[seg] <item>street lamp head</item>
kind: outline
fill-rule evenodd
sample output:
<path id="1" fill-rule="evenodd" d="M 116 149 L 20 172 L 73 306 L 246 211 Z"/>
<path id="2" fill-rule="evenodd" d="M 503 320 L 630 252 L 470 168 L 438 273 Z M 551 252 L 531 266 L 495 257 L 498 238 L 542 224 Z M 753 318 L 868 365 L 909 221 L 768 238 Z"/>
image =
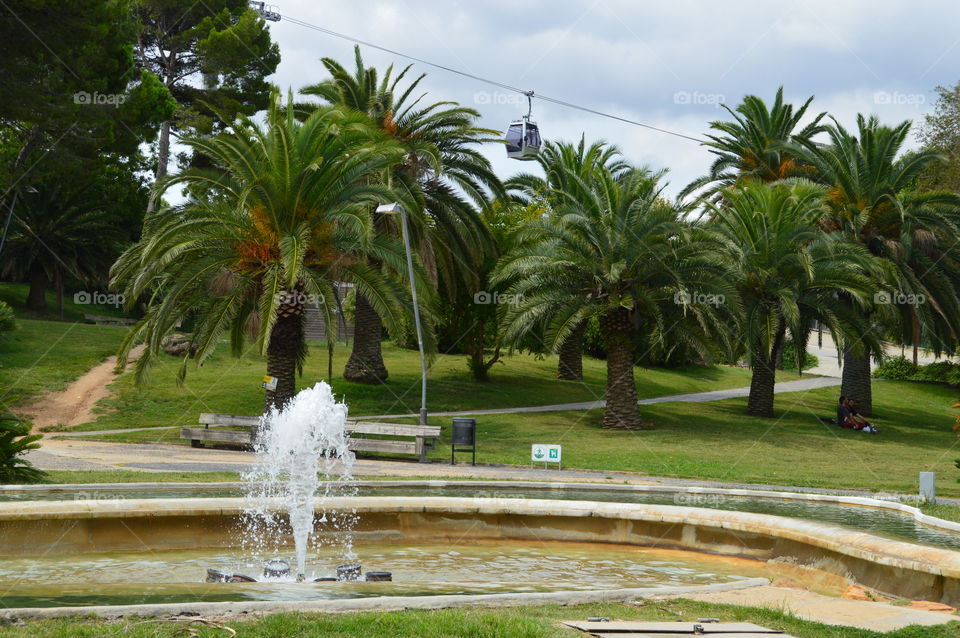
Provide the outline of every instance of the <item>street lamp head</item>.
<path id="1" fill-rule="evenodd" d="M 379 205 L 376 209 L 376 212 L 380 214 L 398 214 L 404 212 L 403 206 L 398 202 L 393 202 Z"/>
<path id="2" fill-rule="evenodd" d="M 26 186 L 25 186 L 23 190 L 27 193 L 33 194 L 38 193 L 38 190 L 32 186 L 28 185 Z"/>

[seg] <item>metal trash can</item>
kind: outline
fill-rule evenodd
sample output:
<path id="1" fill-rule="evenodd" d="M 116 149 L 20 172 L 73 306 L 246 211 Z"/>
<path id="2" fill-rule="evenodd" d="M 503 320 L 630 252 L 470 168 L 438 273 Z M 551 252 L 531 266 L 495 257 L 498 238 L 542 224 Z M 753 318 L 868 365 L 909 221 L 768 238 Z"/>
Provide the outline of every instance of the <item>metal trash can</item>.
<path id="1" fill-rule="evenodd" d="M 452 424 L 451 464 L 455 464 L 455 453 L 460 452 L 472 452 L 472 465 L 476 465 L 476 420 L 472 418 L 454 418 Z"/>

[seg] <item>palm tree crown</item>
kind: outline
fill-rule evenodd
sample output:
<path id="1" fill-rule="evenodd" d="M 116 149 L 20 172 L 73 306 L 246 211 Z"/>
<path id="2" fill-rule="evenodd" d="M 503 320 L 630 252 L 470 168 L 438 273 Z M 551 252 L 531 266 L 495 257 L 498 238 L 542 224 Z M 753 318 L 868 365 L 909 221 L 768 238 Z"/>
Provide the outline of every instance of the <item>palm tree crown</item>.
<path id="1" fill-rule="evenodd" d="M 277 390 L 268 394 L 268 403 L 279 405 L 294 393 L 294 372 L 304 359 L 303 308 L 306 301 L 317 300 L 330 326 L 334 324 L 336 282 L 352 281 L 392 326 L 400 323 L 409 304 L 403 287 L 366 263 L 369 254 L 400 269 L 405 255 L 397 241 L 373 234 L 369 205 L 392 197 L 392 193 L 368 179 L 402 159 L 403 148 L 370 126 L 365 116 L 333 107 L 319 108 L 300 122 L 290 100 L 284 108 L 275 90 L 265 126 L 243 117 L 222 135 L 188 140 L 195 151 L 210 158 L 215 169 L 190 169 L 165 182 L 166 189 L 179 183 L 210 195 L 162 212 L 148 220 L 142 240 L 127 251 L 114 267 L 113 278 L 132 301 L 155 288 L 147 314 L 123 343 L 122 356 L 137 342 L 145 342 L 148 349 L 137 365 L 141 375 L 159 350 L 163 339 L 184 317 L 195 316 L 194 343 L 199 363 L 211 354 L 223 332 L 229 331 L 234 352 L 240 352 L 245 332 L 251 334 L 268 358 L 268 373 L 279 378 Z"/>

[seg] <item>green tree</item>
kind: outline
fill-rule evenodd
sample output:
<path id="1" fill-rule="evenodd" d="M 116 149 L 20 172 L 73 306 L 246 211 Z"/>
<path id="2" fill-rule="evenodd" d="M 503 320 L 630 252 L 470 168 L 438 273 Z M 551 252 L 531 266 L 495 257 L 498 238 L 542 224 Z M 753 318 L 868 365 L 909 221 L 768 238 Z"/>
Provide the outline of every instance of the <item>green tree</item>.
<path id="1" fill-rule="evenodd" d="M 634 378 L 634 348 L 639 330 L 668 334 L 663 319 L 676 308 L 675 295 L 685 289 L 726 291 L 718 268 L 705 258 L 707 251 L 690 234 L 678 211 L 661 197 L 658 177 L 643 169 L 624 170 L 616 174 L 608 170 L 597 170 L 588 181 L 579 179 L 566 168 L 565 203 L 528 230 L 520 246 L 502 260 L 493 281 L 510 282 L 508 293 L 516 296 L 518 304 L 505 306 L 505 339 L 512 340 L 542 322 L 548 326 L 545 335 L 547 346 L 555 351 L 583 321 L 597 317 L 607 353 L 607 389 L 603 427 L 632 429 L 642 427 Z M 714 311 L 709 306 L 691 306 L 689 312 L 706 316 Z"/>
<path id="2" fill-rule="evenodd" d="M 369 180 L 402 159 L 402 148 L 371 126 L 365 116 L 333 107 L 318 108 L 300 122 L 290 101 L 284 106 L 276 93 L 263 126 L 243 116 L 217 136 L 188 138 L 192 150 L 212 159 L 214 169 L 191 168 L 164 182 L 167 187 L 182 183 L 210 193 L 210 198 L 196 199 L 146 218 L 143 239 L 124 254 L 113 268 L 114 281 L 131 300 L 153 291 L 146 315 L 129 333 L 118 356 L 120 366 L 135 343 L 148 345 L 136 368 L 138 380 L 161 351 L 162 341 L 181 320 L 193 315 L 196 324 L 193 339 L 198 365 L 212 353 L 224 331 L 229 333 L 233 353 L 240 354 L 246 334 L 252 336 L 267 359 L 267 373 L 278 379 L 277 388 L 266 393 L 266 408 L 282 406 L 295 392 L 295 376 L 306 354 L 303 326 L 304 303 L 317 300 L 328 325 L 336 325 L 334 289 L 340 281 L 349 281 L 372 302 L 390 327 L 400 324 L 411 307 L 404 283 L 387 277 L 365 261 L 369 254 L 399 270 L 405 259 L 402 244 L 373 232 L 369 211 L 372 203 L 393 198 L 395 194 Z"/>
<path id="3" fill-rule="evenodd" d="M 824 210 L 824 188 L 807 181 L 765 183 L 758 180 L 725 191 L 722 202 L 709 205 L 712 216 L 708 227 L 722 238 L 722 249 L 717 252 L 729 280 L 736 288 L 742 311 L 739 336 L 749 357 L 752 373 L 747 412 L 753 416 L 772 417 L 776 368 L 774 358 L 783 334 L 777 329 L 782 319 L 794 335 L 804 333 L 803 320 L 811 314 L 838 333 L 844 318 L 834 311 L 836 295 L 844 294 L 862 306 L 871 305 L 874 288 L 864 270 L 869 267 L 869 255 L 862 247 L 841 236 L 824 234 L 819 226 Z"/>
<path id="4" fill-rule="evenodd" d="M 565 206 L 567 202 L 566 193 L 577 187 L 570 182 L 590 183 L 600 171 L 607 171 L 616 176 L 631 169 L 616 147 L 600 141 L 587 145 L 583 136 L 578 144 L 549 142 L 544 145 L 536 158 L 545 176 L 523 173 L 512 177 L 505 185 L 526 204 L 540 203 L 549 211 Z M 587 327 L 587 321 L 583 320 L 571 330 L 569 336 L 558 348 L 558 378 L 565 380 L 581 380 L 583 340 Z"/>
<path id="5" fill-rule="evenodd" d="M 168 173 L 171 137 L 190 132 L 201 135 L 211 134 L 241 114 L 250 115 L 267 107 L 270 88 L 265 78 L 275 72 L 280 60 L 279 46 L 272 42 L 267 25 L 245 0 L 136 0 L 134 12 L 137 20 L 136 55 L 141 66 L 156 76 L 176 100 L 176 112 L 161 123 L 156 153 L 155 177 L 158 181 Z M 150 201 L 149 214 L 155 205 L 155 198 Z M 186 164 L 195 158 L 185 158 Z"/>
<path id="6" fill-rule="evenodd" d="M 889 300 L 905 299 L 905 303 L 888 304 L 882 295 L 874 309 L 862 309 L 860 335 L 848 335 L 843 346 L 842 393 L 855 399 L 861 411 L 869 415 L 872 410 L 870 357 L 883 358 L 883 350 L 870 345 L 876 333 L 898 316 L 909 325 L 917 344 L 924 332 L 938 336 L 937 344 L 953 343 L 960 332 L 960 300 L 957 293 L 958 263 L 950 252 L 957 238 L 960 219 L 960 197 L 956 193 L 914 190 L 917 179 L 927 168 L 944 159 L 931 149 L 906 154 L 901 152 L 910 129 L 909 120 L 892 127 L 881 125 L 877 118 L 859 115 L 856 134 L 849 132 L 836 121 L 826 129 L 830 139 L 830 145 L 819 146 L 808 140 L 790 146 L 791 150 L 816 169 L 816 179 L 828 187 L 827 210 L 822 223 L 825 230 L 841 234 L 861 244 L 878 259 L 872 273 L 878 287 L 891 293 Z"/>
<path id="7" fill-rule="evenodd" d="M 412 244 L 425 263 L 430 264 L 445 301 L 450 302 L 465 290 L 476 290 L 478 283 L 477 268 L 496 250 L 479 211 L 489 205 L 489 193 L 503 195 L 503 189 L 488 161 L 479 150 L 480 144 L 497 140 L 497 131 L 477 127 L 478 112 L 451 102 L 421 103 L 426 94 L 415 94 L 425 74 L 405 83 L 410 66 L 395 74 L 392 65 L 381 75 L 375 67 L 366 67 L 358 46 L 355 50 L 355 70 L 351 73 L 330 57 L 321 60 L 331 78 L 301 89 L 301 93 L 362 112 L 378 127 L 404 147 L 404 160 L 379 176 L 379 181 L 404 194 L 414 204 L 408 207 L 412 224 Z M 363 383 L 383 383 L 389 374 L 381 354 L 382 321 L 375 309 L 361 293 L 356 300 L 353 350 L 343 372 L 346 379 Z M 395 236 L 399 233 L 398 220 L 379 217 L 375 223 L 378 232 Z M 374 260 L 370 263 L 375 267 L 382 266 Z"/>
<path id="8" fill-rule="evenodd" d="M 139 144 L 155 135 L 156 125 L 172 110 L 172 98 L 152 74 L 138 70 L 133 57 L 131 44 L 137 37 L 130 1 L 104 2 L 100 0 L 34 0 L 5 5 L 0 14 L 0 125 L 7 142 L 18 139 L 18 168 L 25 166 L 36 151 L 55 147 L 65 153 L 91 158 L 106 150 L 129 156 L 135 155 Z M 9 183 L 20 176 L 16 170 L 7 176 Z"/>
<path id="9" fill-rule="evenodd" d="M 924 190 L 934 190 L 960 192 L 960 83 L 951 88 L 940 86 L 936 87 L 937 99 L 932 113 L 926 114 L 920 127 L 918 137 L 924 148 L 938 153 L 946 157 L 946 162 L 929 164 L 920 176 L 920 184 Z"/>

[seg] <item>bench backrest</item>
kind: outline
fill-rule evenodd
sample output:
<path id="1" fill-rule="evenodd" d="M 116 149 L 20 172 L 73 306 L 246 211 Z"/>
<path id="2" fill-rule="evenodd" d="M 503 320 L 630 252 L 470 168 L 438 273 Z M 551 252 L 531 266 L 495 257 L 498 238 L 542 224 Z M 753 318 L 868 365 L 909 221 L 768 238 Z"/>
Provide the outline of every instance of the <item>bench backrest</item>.
<path id="1" fill-rule="evenodd" d="M 199 419 L 199 423 L 205 425 L 251 426 L 258 426 L 260 422 L 260 417 L 255 416 L 209 413 L 201 413 Z"/>
<path id="2" fill-rule="evenodd" d="M 356 421 L 347 421 L 346 430 L 351 433 L 403 436 L 434 437 L 440 437 L 441 426 L 428 426 Z M 200 413 L 199 423 L 205 425 L 245 426 L 253 427 L 259 425 L 260 417 L 241 415 L 209 413 Z"/>

